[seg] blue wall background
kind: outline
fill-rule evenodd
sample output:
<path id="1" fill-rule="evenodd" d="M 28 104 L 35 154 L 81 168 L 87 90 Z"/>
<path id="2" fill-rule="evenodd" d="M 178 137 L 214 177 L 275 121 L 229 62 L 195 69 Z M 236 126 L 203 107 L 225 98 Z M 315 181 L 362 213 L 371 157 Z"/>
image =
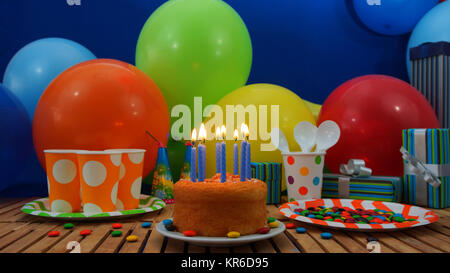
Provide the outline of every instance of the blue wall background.
<path id="1" fill-rule="evenodd" d="M 240 14 L 247 26 L 251 36 L 253 47 L 253 65 L 248 83 L 271 83 L 281 85 L 297 93 L 300 97 L 316 103 L 322 103 L 337 86 L 350 79 L 365 74 L 385 74 L 407 80 L 405 60 L 406 49 L 409 35 L 393 37 L 380 35 L 369 30 L 358 20 L 350 0 L 225 0 Z M 0 0 L 0 80 L 9 61 L 18 50 L 28 43 L 37 39 L 48 37 L 60 37 L 70 39 L 80 43 L 90 49 L 98 58 L 114 58 L 134 64 L 135 46 L 141 29 L 150 14 L 166 0 L 81 0 L 81 6 L 69 6 L 65 0 Z M 42 195 L 46 193 L 46 182 L 32 184 L 28 187 L 23 186 L 3 195 Z"/>
<path id="2" fill-rule="evenodd" d="M 393 37 L 385 36 L 374 33 L 361 24 L 353 10 L 352 0 L 226 0 L 241 16 L 245 22 L 251 35 L 254 52 L 253 64 L 249 83 L 265 82 L 281 85 L 295 92 L 305 99 L 321 104 L 325 99 L 339 84 L 357 76 L 374 73 L 387 74 L 407 81 L 405 58 L 408 35 Z M 152 12 L 165 1 L 161 0 L 81 0 L 81 6 L 69 6 L 65 0 L 1 0 L 0 7 L 2 14 L 0 18 L 0 73 L 3 74 L 7 64 L 16 51 L 29 42 L 43 37 L 62 37 L 76 41 L 84 45 L 100 58 L 114 58 L 134 64 L 134 55 L 137 39 L 141 28 Z"/>

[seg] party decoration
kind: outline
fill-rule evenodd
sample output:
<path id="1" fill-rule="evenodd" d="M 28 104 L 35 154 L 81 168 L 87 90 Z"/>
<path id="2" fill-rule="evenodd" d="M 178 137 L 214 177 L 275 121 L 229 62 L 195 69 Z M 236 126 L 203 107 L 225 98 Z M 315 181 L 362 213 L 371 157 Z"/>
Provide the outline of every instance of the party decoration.
<path id="1" fill-rule="evenodd" d="M 180 178 L 181 179 L 188 180 L 190 179 L 191 165 L 192 148 L 193 144 L 189 141 L 185 143 L 186 149 L 183 164 L 181 169 Z M 169 161 L 170 163 L 170 158 Z"/>
<path id="2" fill-rule="evenodd" d="M 313 115 L 316 121 L 317 121 L 318 116 L 320 112 L 322 105 L 310 102 L 306 100 L 303 100 L 303 101 L 306 105 Z"/>
<path id="3" fill-rule="evenodd" d="M 361 21 L 370 29 L 380 34 L 389 35 L 400 35 L 410 32 L 425 13 L 438 4 L 438 0 L 392 0 L 384 1 L 380 0 L 376 1 L 353 0 L 353 5 L 356 12 Z"/>
<path id="4" fill-rule="evenodd" d="M 267 185 L 268 192 L 267 197 L 267 204 L 277 204 L 281 203 L 282 192 L 281 191 L 281 168 L 282 168 L 280 163 L 264 162 L 251 162 L 251 177 L 264 181 Z"/>
<path id="5" fill-rule="evenodd" d="M 446 1 L 441 3 L 432 9 L 426 14 L 423 17 L 417 24 L 412 32 L 408 43 L 406 55 L 406 62 L 410 79 L 412 79 L 411 74 L 410 49 L 418 46 L 425 43 L 430 42 L 439 42 L 443 41 L 450 42 L 450 1 Z"/>
<path id="6" fill-rule="evenodd" d="M 270 133 L 272 124 L 276 123 L 286 134 L 291 150 L 300 150 L 294 139 L 293 129 L 298 122 L 305 120 L 315 124 L 314 117 L 301 98 L 289 90 L 280 86 L 269 84 L 253 84 L 238 89 L 222 98 L 217 104 L 222 110 L 222 119 L 227 129 L 227 155 L 233 154 L 233 143 L 234 145 L 233 133 L 235 129 L 239 130 L 242 122 L 247 123 L 250 130 L 251 160 L 255 162 L 271 162 L 282 163 L 282 155 L 270 143 Z M 267 113 L 267 124 L 249 122 L 247 113 L 245 118 L 240 119 L 236 113 L 234 115 L 234 124 L 226 123 L 226 105 L 247 107 L 249 105 L 256 106 L 256 121 L 260 116 L 259 110 Z M 207 141 L 207 158 L 214 158 L 214 141 Z M 215 164 L 207 164 L 207 176 L 209 177 L 215 174 Z M 233 156 L 227 156 L 227 170 L 233 170 Z M 270 151 L 261 151 L 261 144 L 265 144 Z M 266 128 L 267 133 L 263 136 L 259 133 L 262 128 Z M 278 112 L 271 109 L 278 107 Z M 206 123 L 212 119 L 206 119 Z M 282 190 L 286 189 L 284 184 Z"/>
<path id="7" fill-rule="evenodd" d="M 446 208 L 450 207 L 450 170 L 449 166 L 450 160 L 450 145 L 449 129 L 405 129 L 402 134 L 403 144 L 401 151 L 404 160 L 405 170 L 403 179 L 404 185 L 404 201 L 411 204 L 416 204 L 420 206 L 425 206 L 433 208 Z"/>
<path id="8" fill-rule="evenodd" d="M 18 51 L 10 61 L 6 69 L 3 80 L 4 84 L 14 93 L 24 106 L 30 119 L 33 119 L 35 109 L 41 95 L 52 80 L 62 72 L 72 66 L 85 61 L 91 60 L 96 58 L 90 51 L 81 45 L 73 41 L 60 38 L 45 38 L 30 43 Z"/>
<path id="9" fill-rule="evenodd" d="M 144 176 L 150 172 L 155 165 L 158 146 L 156 142 L 149 138 L 145 132 L 148 131 L 165 145 L 169 128 L 169 115 L 165 101 L 156 84 L 140 70 L 133 66 L 120 61 L 104 59 L 100 59 L 82 63 L 67 70 L 57 77 L 48 87 L 41 98 L 36 109 L 33 125 L 33 136 L 36 151 L 43 165 L 43 150 L 53 148 L 99 150 L 118 148 L 137 148 L 146 150 L 144 161 Z"/>
<path id="10" fill-rule="evenodd" d="M 154 175 L 153 173 L 152 195 L 162 199 L 167 203 L 173 203 L 173 183 L 172 176 L 167 154 L 167 147 L 161 146 L 158 150 L 158 157 L 156 165 Z"/>
<path id="11" fill-rule="evenodd" d="M 24 168 L 24 161 L 33 151 L 32 147 L 31 130 L 30 122 L 24 107 L 11 91 L 0 83 L 0 165 L 2 166 L 0 174 L 0 191 L 3 190 L 15 182 L 18 175 Z"/>
<path id="12" fill-rule="evenodd" d="M 136 66 L 141 69 L 157 83 L 166 99 L 169 109 L 178 104 L 188 105 L 192 111 L 195 96 L 201 96 L 205 105 L 215 103 L 226 94 L 245 84 L 248 78 L 251 66 L 252 56 L 252 48 L 249 34 L 244 23 L 238 14 L 227 4 L 220 0 L 177 0 L 167 2 L 158 8 L 149 18 L 141 31 L 136 50 Z"/>
<path id="13" fill-rule="evenodd" d="M 341 139 L 334 147 L 328 150 L 325 163 L 332 173 L 338 173 L 340 164 L 353 158 L 363 159 L 368 167 L 372 169 L 374 175 L 401 176 L 403 172 L 399 150 L 401 145 L 401 130 L 414 127 L 423 128 L 436 128 L 439 124 L 433 110 L 426 100 L 417 90 L 407 83 L 392 77 L 381 75 L 367 75 L 350 80 L 338 87 L 328 98 L 325 102 L 320 113 L 318 123 L 329 119 L 335 121 L 341 129 Z"/>

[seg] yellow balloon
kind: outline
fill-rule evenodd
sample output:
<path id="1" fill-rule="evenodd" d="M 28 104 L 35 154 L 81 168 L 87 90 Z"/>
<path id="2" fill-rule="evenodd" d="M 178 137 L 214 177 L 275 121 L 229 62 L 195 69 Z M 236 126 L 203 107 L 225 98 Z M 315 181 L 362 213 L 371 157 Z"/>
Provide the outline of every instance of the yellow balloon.
<path id="1" fill-rule="evenodd" d="M 322 107 L 322 105 L 313 103 L 305 100 L 303 100 L 306 105 L 310 110 L 312 113 L 317 122 L 318 116 Z"/>
<path id="2" fill-rule="evenodd" d="M 286 136 L 291 151 L 300 151 L 300 148 L 294 138 L 293 130 L 296 124 L 302 121 L 308 121 L 316 125 L 315 118 L 307 106 L 301 98 L 291 91 L 280 86 L 269 84 L 252 84 L 238 89 L 224 96 L 217 104 L 223 110 L 222 121 L 227 127 L 226 156 L 227 154 L 227 172 L 233 173 L 233 145 L 237 142 L 240 151 L 240 141 L 235 142 L 233 139 L 233 133 L 235 129 L 240 130 L 242 120 L 238 121 L 238 115 L 234 113 L 233 124 L 231 128 L 226 118 L 226 108 L 232 106 L 240 105 L 246 107 L 253 104 L 257 110 L 257 128 L 255 128 L 255 122 L 249 122 L 249 113 L 245 114 L 245 122 L 249 127 L 250 131 L 251 157 L 251 162 L 283 162 L 280 150 L 266 151 L 261 151 L 261 144 L 268 144 L 273 147 L 270 143 L 270 133 L 272 126 L 272 113 L 276 121 L 276 112 L 272 112 L 270 108 L 279 106 L 279 126 Z M 206 141 L 207 160 L 206 165 L 206 176 L 211 178 L 216 172 L 216 165 L 215 140 Z M 264 108 L 267 108 L 267 123 L 260 122 L 260 118 L 263 116 Z M 263 136 L 260 132 L 263 128 L 269 135 L 265 134 L 266 140 L 263 140 Z M 211 117 L 205 120 L 205 123 L 212 122 L 212 118 L 217 118 L 214 114 Z M 285 190 L 285 181 L 283 184 L 282 190 Z M 214 127 L 210 131 L 215 132 Z M 282 171 L 284 180 L 284 171 Z"/>

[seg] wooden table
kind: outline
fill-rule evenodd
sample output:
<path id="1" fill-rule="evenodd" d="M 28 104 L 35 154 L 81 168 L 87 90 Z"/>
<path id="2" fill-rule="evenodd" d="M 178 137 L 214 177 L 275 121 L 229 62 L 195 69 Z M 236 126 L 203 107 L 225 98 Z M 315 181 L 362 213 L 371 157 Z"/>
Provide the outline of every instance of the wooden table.
<path id="1" fill-rule="evenodd" d="M 67 248 L 67 244 L 72 241 L 78 241 L 81 247 L 81 252 L 100 253 L 136 253 L 140 252 L 147 253 L 300 253 L 304 252 L 323 253 L 327 252 L 334 253 L 360 252 L 367 253 L 366 245 L 368 236 L 376 237 L 379 241 L 381 246 L 381 252 L 420 252 L 431 253 L 450 252 L 450 209 L 442 210 L 435 210 L 441 218 L 438 222 L 426 226 L 399 232 L 373 233 L 331 231 L 333 238 L 329 240 L 320 239 L 321 228 L 295 223 L 299 226 L 304 226 L 308 229 L 306 234 L 297 234 L 293 228 L 271 239 L 237 247 L 227 248 L 215 248 L 201 247 L 185 243 L 181 241 L 166 238 L 155 230 L 155 224 L 165 219 L 171 217 L 173 209 L 172 204 L 157 212 L 148 214 L 122 222 L 123 237 L 110 237 L 111 222 L 93 223 L 95 222 L 75 223 L 74 229 L 64 229 L 62 222 L 49 221 L 24 214 L 20 210 L 22 205 L 36 198 L 28 198 L 26 199 L 0 199 L 0 252 L 5 253 L 17 252 L 26 253 L 53 253 L 70 252 Z M 285 222 L 290 221 L 281 215 L 275 205 L 267 205 L 269 215 Z M 137 235 L 140 239 L 136 242 L 126 242 L 126 235 Z M 85 237 L 80 236 L 79 232 L 84 229 L 92 229 L 92 234 Z M 59 237 L 48 237 L 47 233 L 52 230 L 57 230 L 61 233 Z M 152 228 L 142 228 L 141 223 L 145 221 L 152 222 Z"/>

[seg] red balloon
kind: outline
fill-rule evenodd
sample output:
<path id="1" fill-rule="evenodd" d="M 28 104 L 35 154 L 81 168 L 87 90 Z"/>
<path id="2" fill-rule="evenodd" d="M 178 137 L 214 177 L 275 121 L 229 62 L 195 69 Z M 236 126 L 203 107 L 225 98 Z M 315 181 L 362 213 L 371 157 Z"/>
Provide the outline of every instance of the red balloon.
<path id="1" fill-rule="evenodd" d="M 80 63 L 65 71 L 52 81 L 41 97 L 36 108 L 33 123 L 33 138 L 36 152 L 42 166 L 45 166 L 43 149 L 77 149 L 100 150 L 115 148 L 141 148 L 146 150 L 144 161 L 144 176 L 148 174 L 154 167 L 156 160 L 158 147 L 157 143 L 146 134 L 146 129 L 166 146 L 169 129 L 169 113 L 165 100 L 156 84 L 144 73 L 132 65 L 120 61 L 104 59 L 100 59 Z"/>
<path id="2" fill-rule="evenodd" d="M 327 151 L 325 162 L 328 168 L 333 172 L 339 172 L 340 164 L 347 163 L 349 159 L 364 159 L 367 167 L 372 168 L 374 175 L 402 176 L 403 172 L 403 162 L 399 150 L 402 144 L 402 130 L 409 128 L 437 128 L 439 124 L 435 114 L 428 102 L 414 87 L 403 81 L 392 77 L 381 75 L 367 75 L 350 80 L 338 87 L 326 100 L 319 115 L 318 124 L 326 120 L 334 120 L 341 128 L 341 137 L 338 143 Z"/>

